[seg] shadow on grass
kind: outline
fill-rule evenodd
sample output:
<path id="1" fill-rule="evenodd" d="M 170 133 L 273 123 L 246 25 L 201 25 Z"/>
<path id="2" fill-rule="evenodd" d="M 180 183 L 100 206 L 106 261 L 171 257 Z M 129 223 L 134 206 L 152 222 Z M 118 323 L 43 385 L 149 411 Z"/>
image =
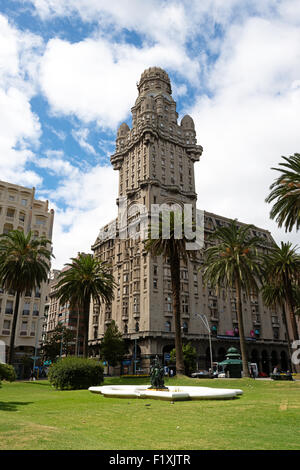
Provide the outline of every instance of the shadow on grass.
<path id="1" fill-rule="evenodd" d="M 24 406 L 34 403 L 32 402 L 1 402 L 0 400 L 0 411 L 18 411 L 19 406 Z"/>
<path id="2" fill-rule="evenodd" d="M 29 381 L 25 381 L 22 383 L 34 385 L 47 386 L 48 386 L 49 388 L 50 384 L 47 380 L 47 382 L 31 381 L 27 380 Z"/>

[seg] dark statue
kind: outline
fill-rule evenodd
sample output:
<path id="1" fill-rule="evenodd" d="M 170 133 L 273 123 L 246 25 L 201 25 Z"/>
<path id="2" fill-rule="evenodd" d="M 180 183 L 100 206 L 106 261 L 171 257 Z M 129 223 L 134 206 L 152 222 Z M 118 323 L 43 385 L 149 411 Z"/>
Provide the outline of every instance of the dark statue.
<path id="1" fill-rule="evenodd" d="M 154 362 L 150 367 L 150 371 L 151 385 L 150 389 L 163 390 L 168 390 L 168 389 L 164 384 L 164 367 L 160 365 L 158 356 L 156 356 Z"/>

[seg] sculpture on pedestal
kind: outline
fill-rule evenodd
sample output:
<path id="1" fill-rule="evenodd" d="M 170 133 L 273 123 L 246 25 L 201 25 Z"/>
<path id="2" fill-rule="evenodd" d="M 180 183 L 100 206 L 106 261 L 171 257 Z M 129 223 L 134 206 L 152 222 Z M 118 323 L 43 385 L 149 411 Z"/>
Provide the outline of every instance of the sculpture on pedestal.
<path id="1" fill-rule="evenodd" d="M 150 369 L 150 373 L 151 385 L 150 389 L 161 390 L 168 390 L 168 389 L 164 384 L 164 367 L 160 365 L 158 356 L 156 356 L 154 362 L 151 366 Z"/>

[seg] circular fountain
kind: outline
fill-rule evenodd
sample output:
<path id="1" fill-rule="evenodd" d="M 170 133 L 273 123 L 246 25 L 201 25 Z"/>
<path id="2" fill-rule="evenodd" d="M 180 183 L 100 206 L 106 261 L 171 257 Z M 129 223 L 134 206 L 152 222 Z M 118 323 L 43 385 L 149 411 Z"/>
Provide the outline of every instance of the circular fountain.
<path id="1" fill-rule="evenodd" d="M 89 392 L 101 394 L 105 397 L 134 398 L 146 398 L 176 401 L 188 400 L 213 399 L 231 399 L 243 394 L 242 390 L 236 389 L 225 389 L 197 386 L 192 387 L 188 386 L 169 386 L 167 390 L 162 390 L 149 388 L 149 385 L 109 385 L 105 386 L 98 386 L 90 387 Z"/>
<path id="2" fill-rule="evenodd" d="M 117 385 L 95 386 L 89 388 L 90 392 L 101 394 L 106 397 L 133 398 L 149 398 L 174 401 L 207 399 L 232 399 L 244 393 L 239 389 L 224 389 L 198 386 L 194 387 L 186 386 L 172 386 L 166 387 L 164 384 L 164 369 L 159 363 L 157 355 L 154 362 L 150 369 L 151 385 Z"/>

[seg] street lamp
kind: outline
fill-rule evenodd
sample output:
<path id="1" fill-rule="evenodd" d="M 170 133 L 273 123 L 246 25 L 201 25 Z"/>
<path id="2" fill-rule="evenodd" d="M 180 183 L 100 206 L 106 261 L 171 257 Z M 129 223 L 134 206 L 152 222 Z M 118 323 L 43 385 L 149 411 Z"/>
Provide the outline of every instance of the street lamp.
<path id="1" fill-rule="evenodd" d="M 211 367 L 211 373 L 213 373 L 213 362 L 212 353 L 211 336 L 211 331 L 209 323 L 207 318 L 205 314 L 199 314 L 195 313 L 195 316 L 199 316 L 208 332 L 209 336 L 210 357 Z"/>
<path id="2" fill-rule="evenodd" d="M 47 317 L 43 316 L 41 317 L 39 317 L 37 323 L 37 330 L 36 335 L 35 348 L 34 359 L 33 368 L 33 372 L 35 369 L 35 367 L 37 356 L 38 338 L 39 336 L 39 325 L 40 321 L 45 319 Z"/>

